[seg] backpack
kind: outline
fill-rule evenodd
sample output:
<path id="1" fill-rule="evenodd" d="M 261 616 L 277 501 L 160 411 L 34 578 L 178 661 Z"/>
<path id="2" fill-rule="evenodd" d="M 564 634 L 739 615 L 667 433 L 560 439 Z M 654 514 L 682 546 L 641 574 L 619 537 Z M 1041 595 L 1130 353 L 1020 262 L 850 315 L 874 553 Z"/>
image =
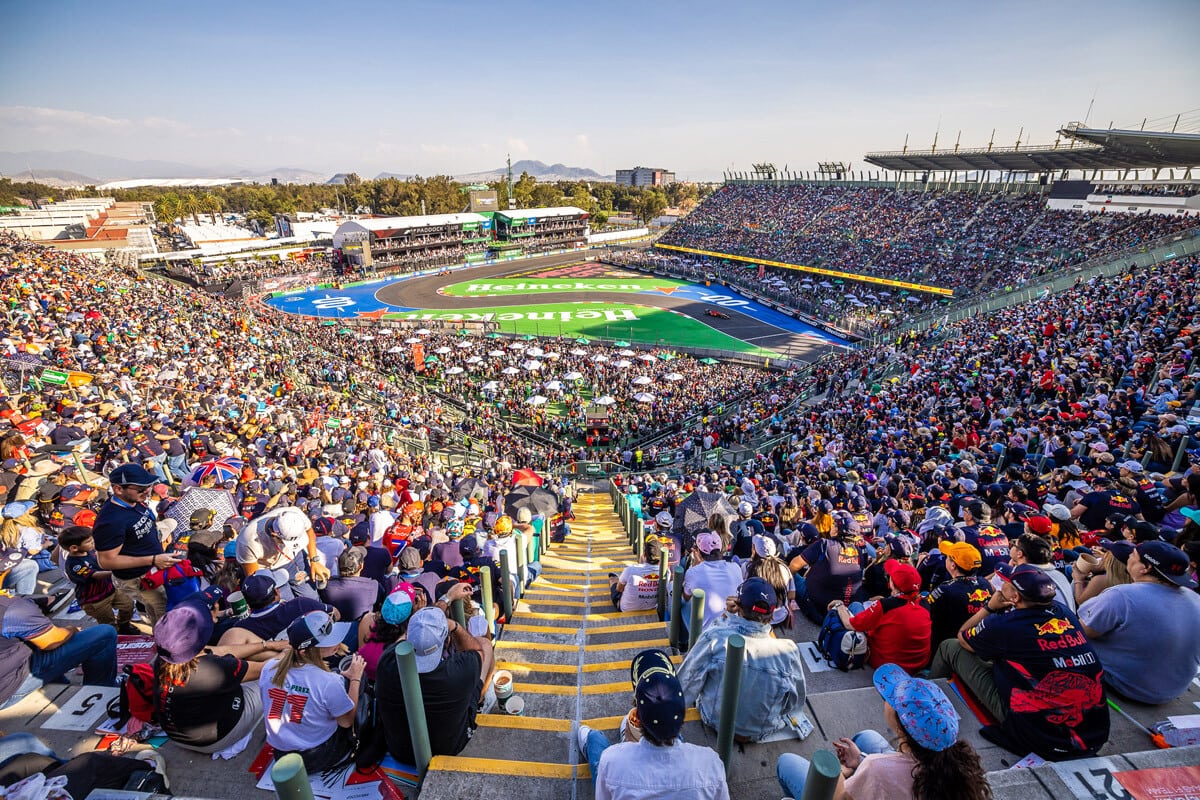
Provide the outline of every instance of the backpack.
<path id="1" fill-rule="evenodd" d="M 869 650 L 866 634 L 848 629 L 843 625 L 836 609 L 828 612 L 818 635 L 817 646 L 823 657 L 834 667 L 844 672 L 865 667 Z"/>
<path id="2" fill-rule="evenodd" d="M 153 663 L 139 663 L 124 666 L 118 676 L 119 695 L 109 703 L 107 710 L 108 717 L 116 719 L 115 727 L 121 728 L 133 717 L 145 723 L 154 722 L 155 708 L 154 694 L 156 685 Z"/>
<path id="3" fill-rule="evenodd" d="M 173 565 L 166 570 L 163 579 L 167 611 L 171 610 L 183 601 L 202 590 L 200 578 L 201 572 L 193 566 L 189 560 L 185 560 Z"/>

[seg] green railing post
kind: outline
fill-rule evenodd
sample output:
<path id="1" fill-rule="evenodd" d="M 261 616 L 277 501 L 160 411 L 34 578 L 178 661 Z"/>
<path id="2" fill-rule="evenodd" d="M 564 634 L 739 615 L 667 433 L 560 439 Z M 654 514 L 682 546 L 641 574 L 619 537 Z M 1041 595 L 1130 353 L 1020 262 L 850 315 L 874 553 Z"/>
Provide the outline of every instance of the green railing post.
<path id="1" fill-rule="evenodd" d="M 634 539 L 633 544 L 639 563 L 644 560 L 645 536 L 641 535 L 637 535 Z"/>
<path id="2" fill-rule="evenodd" d="M 683 642 L 682 605 L 682 590 L 685 570 L 682 565 L 677 565 L 673 572 L 673 586 L 671 596 L 671 610 L 669 626 L 669 639 L 671 646 L 682 650 Z"/>
<path id="3" fill-rule="evenodd" d="M 395 648 L 395 653 L 398 660 L 400 676 L 407 715 L 409 729 L 415 760 L 415 766 L 422 781 L 427 770 L 432 754 L 423 700 L 423 696 L 415 660 L 415 655 L 411 643 L 402 640 Z"/>
<path id="4" fill-rule="evenodd" d="M 289 753 L 276 760 L 271 770 L 271 778 L 274 784 L 276 796 L 281 800 L 313 800 L 314 796 L 310 782 L 301 756 L 295 753 Z"/>
<path id="5" fill-rule="evenodd" d="M 667 601 L 667 584 L 669 575 L 668 554 L 666 550 L 660 551 L 659 578 L 657 586 L 657 612 L 660 621 L 666 619 Z"/>
<path id="6" fill-rule="evenodd" d="M 517 571 L 519 585 L 515 593 L 515 597 L 519 598 L 523 593 L 527 578 L 527 554 L 525 538 L 521 532 L 515 532 L 514 539 L 516 553 Z"/>
<path id="7" fill-rule="evenodd" d="M 717 751 L 724 765 L 727 779 L 730 772 L 739 696 L 745 650 L 745 640 L 740 634 L 733 634 L 728 637 L 726 648 L 726 660 L 722 682 L 720 714 L 718 729 Z"/>
<path id="8" fill-rule="evenodd" d="M 1171 468 L 1171 472 L 1178 472 L 1187 453 L 1187 449 L 1191 446 L 1191 440 L 1190 436 L 1184 436 L 1177 451 Z"/>
<path id="9" fill-rule="evenodd" d="M 501 600 L 503 615 L 506 622 L 511 622 L 513 614 L 513 589 L 510 576 L 511 574 L 511 567 L 509 559 L 509 553 L 502 549 L 499 554 L 502 594 Z"/>
<path id="10" fill-rule="evenodd" d="M 466 622 L 464 601 L 460 599 L 452 602 L 450 610 L 453 620 L 461 627 L 466 628 Z"/>
<path id="11" fill-rule="evenodd" d="M 689 652 L 693 649 L 700 634 L 703 623 L 703 614 L 705 598 L 705 592 L 701 589 L 696 589 L 693 593 L 690 600 L 690 616 L 688 629 L 689 637 L 688 648 Z"/>
<path id="12" fill-rule="evenodd" d="M 841 766 L 835 754 L 831 751 L 822 749 L 815 752 L 811 758 L 810 765 L 802 796 L 795 800 L 831 800 L 834 796 L 841 770 Z"/>
<path id="13" fill-rule="evenodd" d="M 540 560 L 540 546 L 539 539 L 540 535 L 535 531 L 531 531 L 527 542 L 526 563 L 531 564 Z"/>
<path id="14" fill-rule="evenodd" d="M 489 633 L 495 636 L 495 626 L 496 618 L 493 594 L 493 571 L 491 567 L 485 566 L 480 570 L 481 584 L 481 600 Z"/>

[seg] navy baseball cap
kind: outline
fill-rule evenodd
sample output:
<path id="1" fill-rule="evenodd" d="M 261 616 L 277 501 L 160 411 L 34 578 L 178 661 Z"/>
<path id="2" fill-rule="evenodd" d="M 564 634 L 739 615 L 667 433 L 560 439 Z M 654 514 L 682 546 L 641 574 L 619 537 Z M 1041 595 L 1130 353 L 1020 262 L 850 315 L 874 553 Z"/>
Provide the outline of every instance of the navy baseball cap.
<path id="1" fill-rule="evenodd" d="M 1140 543 L 1135 548 L 1139 558 L 1164 579 L 1184 588 L 1196 588 L 1197 582 L 1186 574 L 1190 563 L 1186 552 L 1164 541 L 1155 540 Z"/>
<path id="2" fill-rule="evenodd" d="M 1127 563 L 1129 557 L 1135 549 L 1134 543 L 1124 539 L 1113 540 L 1107 539 L 1101 539 L 1097 546 L 1111 553 L 1115 558 L 1123 563 Z"/>
<path id="3" fill-rule="evenodd" d="M 459 548 L 461 556 L 465 559 L 475 558 L 479 552 L 478 539 L 474 536 L 470 536 L 463 539 L 459 542 Z"/>
<path id="4" fill-rule="evenodd" d="M 772 612 L 778 603 L 776 592 L 769 582 L 762 578 L 752 577 L 743 582 L 738 591 L 738 602 L 743 609 L 757 613 L 768 614 Z"/>
<path id="5" fill-rule="evenodd" d="M 158 477 L 137 464 L 130 463 L 121 465 L 112 470 L 108 476 L 111 484 L 115 486 L 133 486 L 142 487 L 155 485 L 160 482 Z"/>
<path id="6" fill-rule="evenodd" d="M 1039 567 L 1029 564 L 1024 564 L 1014 567 L 1010 564 L 1001 564 L 996 566 L 996 573 L 1002 581 L 1012 584 L 1021 596 L 1035 603 L 1049 603 L 1055 598 L 1056 588 L 1053 581 L 1047 573 Z"/>
<path id="7" fill-rule="evenodd" d="M 661 669 L 661 658 L 645 659 L 645 663 L 654 667 L 637 671 L 634 693 L 635 704 L 642 729 L 656 741 L 662 743 L 671 743 L 677 738 L 684 722 L 687 705 L 680 682 L 673 670 Z M 665 662 L 670 665 L 669 658 Z"/>

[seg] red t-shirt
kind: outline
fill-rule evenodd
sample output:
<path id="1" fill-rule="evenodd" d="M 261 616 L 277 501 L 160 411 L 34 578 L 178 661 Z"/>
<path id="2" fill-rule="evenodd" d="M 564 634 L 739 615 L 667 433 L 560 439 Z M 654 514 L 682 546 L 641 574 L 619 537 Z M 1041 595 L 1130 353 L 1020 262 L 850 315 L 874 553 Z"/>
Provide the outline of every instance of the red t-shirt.
<path id="1" fill-rule="evenodd" d="M 929 660 L 931 629 L 931 620 L 928 610 L 920 605 L 900 597 L 893 596 L 884 599 L 851 618 L 850 623 L 855 630 L 867 634 L 870 650 L 867 663 L 874 668 L 890 662 L 897 664 L 910 673 L 914 673 L 926 666 Z"/>

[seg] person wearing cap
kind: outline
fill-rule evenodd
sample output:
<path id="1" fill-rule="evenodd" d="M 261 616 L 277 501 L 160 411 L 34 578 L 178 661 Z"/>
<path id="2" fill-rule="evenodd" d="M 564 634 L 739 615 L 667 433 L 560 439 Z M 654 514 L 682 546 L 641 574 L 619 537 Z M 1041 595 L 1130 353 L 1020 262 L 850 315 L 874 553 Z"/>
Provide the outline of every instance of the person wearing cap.
<path id="1" fill-rule="evenodd" d="M 638 654 L 630 664 L 635 706 L 623 724 L 623 730 L 635 730 L 637 735 L 612 745 L 603 733 L 581 723 L 577 732 L 578 747 L 586 755 L 593 779 L 596 800 L 639 800 L 643 798 L 669 798 L 683 800 L 726 800 L 730 797 L 723 764 L 713 749 L 682 741 L 680 735 L 687 709 L 684 691 L 668 656 L 660 650 L 647 650 Z"/>
<path id="2" fill-rule="evenodd" d="M 467 599 L 471 590 L 466 584 L 456 584 L 444 602 L 415 611 L 408 620 L 406 639 L 413 646 L 426 717 L 429 723 L 429 739 L 433 755 L 456 755 L 466 746 L 476 726 L 476 716 L 494 671 L 494 657 L 490 641 L 470 634 L 466 628 L 447 618 L 445 606 L 457 599 Z M 376 691 L 379 724 L 377 729 L 388 752 L 402 763 L 412 763 L 413 754 L 395 644 L 382 652 L 377 668 Z"/>
<path id="3" fill-rule="evenodd" d="M 36 592 L 38 574 L 44 569 L 36 557 L 44 552 L 45 537 L 34 514 L 35 502 L 27 500 L 5 503 L 0 511 L 0 548 L 6 555 L 5 565 L 6 571 L 3 584 L 5 588 L 19 595 L 28 596 Z"/>
<path id="4" fill-rule="evenodd" d="M 155 517 L 146 504 L 152 489 L 158 482 L 158 477 L 136 464 L 124 464 L 110 471 L 111 495 L 99 509 L 93 529 L 98 561 L 101 568 L 112 571 L 115 590 L 126 597 L 131 606 L 135 600 L 142 603 L 145 618 L 151 627 L 166 611 L 165 591 L 161 583 L 153 588 L 143 588 L 141 578 L 152 570 L 166 570 L 183 559 L 183 555 L 175 552 L 164 552 Z"/>
<path id="5" fill-rule="evenodd" d="M 873 668 L 888 663 L 895 663 L 912 673 L 924 668 L 929 661 L 931 626 L 929 610 L 921 605 L 921 577 L 915 567 L 904 561 L 890 559 L 883 563 L 889 581 L 890 595 L 867 606 L 857 601 L 848 605 L 838 599 L 831 602 L 829 609 L 836 611 L 843 626 L 850 630 L 867 634 L 869 649 L 868 662 Z"/>
<path id="6" fill-rule="evenodd" d="M 981 500 L 974 498 L 962 506 L 961 511 L 963 522 L 958 527 L 962 530 L 965 542 L 979 550 L 982 559 L 981 574 L 989 577 L 995 570 L 996 565 L 1007 561 L 1009 557 L 1009 540 L 1002 530 L 991 521 L 991 507 Z"/>
<path id="7" fill-rule="evenodd" d="M 1127 569 L 1133 583 L 1112 586 L 1088 601 L 1078 611 L 1083 631 L 1091 641 L 1104 667 L 1104 682 L 1122 696 L 1153 705 L 1169 702 L 1184 693 L 1200 667 L 1200 597 L 1193 590 L 1197 583 L 1188 575 L 1189 559 L 1184 551 L 1166 542 L 1152 541 L 1138 544 L 1128 556 Z"/>
<path id="8" fill-rule="evenodd" d="M 752 553 L 752 536 L 765 534 L 765 530 L 762 523 L 757 519 L 753 518 L 754 505 L 745 499 L 738 503 L 738 518 L 729 525 L 729 531 L 732 538 L 731 554 L 740 559 L 749 559 Z"/>
<path id="9" fill-rule="evenodd" d="M 980 610 L 985 602 L 991 597 L 993 590 L 989 581 L 979 574 L 982 564 L 982 558 L 977 548 L 964 542 L 941 541 L 938 546 L 939 552 L 945 556 L 944 567 L 950 578 L 935 585 L 923 601 L 931 614 L 931 656 L 936 652 L 941 642 L 955 638 L 963 623 Z"/>
<path id="10" fill-rule="evenodd" d="M 745 639 L 745 657 L 735 729 L 740 741 L 761 741 L 785 729 L 791 729 L 803 739 L 812 728 L 804 714 L 806 695 L 805 675 L 801 655 L 793 640 L 773 637 L 771 621 L 779 601 L 774 589 L 763 578 L 748 578 L 724 601 L 728 612 L 721 621 L 705 627 L 679 668 L 679 678 L 689 705 L 697 707 L 704 723 L 715 730 L 720 714 L 720 692 L 725 668 L 726 644 L 730 636 L 737 634 Z"/>
<path id="11" fill-rule="evenodd" d="M 358 653 L 366 662 L 365 675 L 370 686 L 376 681 L 378 664 L 386 648 L 404 638 L 411 615 L 425 606 L 425 594 L 406 581 L 401 581 L 385 596 L 378 609 L 363 616 L 358 625 Z"/>
<path id="12" fill-rule="evenodd" d="M 1053 582 L 1056 589 L 1056 601 L 1074 613 L 1076 609 L 1074 593 L 1070 580 L 1065 573 L 1055 567 L 1053 545 L 1044 536 L 1033 532 L 1035 522 L 1038 530 L 1050 531 L 1050 522 L 1048 518 L 1035 516 L 1026 521 L 1027 531 L 1014 541 L 1010 549 L 1010 562 L 1012 566 L 1030 564 L 1044 571 Z"/>
<path id="13" fill-rule="evenodd" d="M 167 455 L 161 443 L 153 433 L 146 431 L 140 421 L 135 420 L 127 424 L 128 435 L 124 447 L 124 453 L 127 458 L 139 464 L 150 464 L 153 471 L 158 480 L 164 482 L 168 480 L 165 470 Z"/>
<path id="14" fill-rule="evenodd" d="M 1141 507 L 1133 497 L 1118 489 L 1112 488 L 1110 479 L 1104 475 L 1092 477 L 1092 491 L 1084 493 L 1071 510 L 1071 514 L 1089 531 L 1103 528 L 1105 520 L 1110 513 L 1119 512 L 1138 519 L 1142 518 Z"/>
<path id="15" fill-rule="evenodd" d="M 338 611 L 332 606 L 310 597 L 296 597 L 282 602 L 280 590 L 288 585 L 288 574 L 284 569 L 262 570 L 242 579 L 240 590 L 250 611 L 249 617 L 235 621 L 222 635 L 219 643 L 223 646 L 265 642 L 276 638 L 296 619 L 313 611 L 321 611 L 330 615 L 338 622 Z"/>
<path id="16" fill-rule="evenodd" d="M 610 599 L 615 609 L 622 612 L 632 612 L 647 611 L 656 608 L 661 554 L 661 538 L 652 532 L 645 536 L 643 547 L 643 560 L 641 564 L 632 564 L 624 568 L 619 576 L 615 573 L 609 573 Z"/>
<path id="17" fill-rule="evenodd" d="M 318 550 L 312 524 L 303 511 L 293 506 L 275 509 L 247 523 L 237 537 L 236 558 L 246 574 L 251 575 L 260 569 L 286 569 L 289 574 L 288 589 L 293 596 L 314 598 L 318 595 L 311 581 L 325 582 L 330 578 L 330 570 L 321 563 L 322 556 Z"/>
<path id="18" fill-rule="evenodd" d="M 861 586 L 865 567 L 869 560 L 861 541 L 857 524 L 845 511 L 834 511 L 829 516 L 831 527 L 830 538 L 822 538 L 806 547 L 790 561 L 789 568 L 795 576 L 797 605 L 809 620 L 818 625 L 822 623 L 830 603 L 835 600 L 851 603 Z"/>
<path id="19" fill-rule="evenodd" d="M 356 622 L 375 607 L 383 595 L 382 585 L 378 581 L 361 575 L 366 554 L 362 547 L 349 547 L 338 558 L 338 576 L 330 578 L 325 587 L 320 590 L 321 599 L 338 610 L 339 619 Z"/>
<path id="20" fill-rule="evenodd" d="M 697 535 L 693 551 L 696 562 L 685 571 L 682 593 L 683 601 L 690 603 L 696 590 L 704 590 L 704 605 L 702 628 L 706 628 L 724 613 L 726 605 L 725 599 L 735 593 L 743 578 L 741 567 L 725 560 L 720 536 L 710 531 L 703 531 Z M 683 619 L 688 620 L 690 616 L 686 611 Z"/>
<path id="21" fill-rule="evenodd" d="M 1094 755 L 1109 738 L 1109 720 L 1100 660 L 1075 616 L 1055 601 L 1056 588 L 1048 573 L 1028 563 L 1014 567 L 1002 563 L 996 573 L 1002 582 L 981 610 L 964 623 L 956 640 L 945 640 L 938 649 L 931 666 L 931 677 L 944 678 L 956 675 L 997 723 L 982 728 L 984 738 L 1016 754 L 1034 753 L 1047 760 L 1058 761 Z"/>
<path id="22" fill-rule="evenodd" d="M 348 763 L 355 753 L 354 725 L 365 665 L 361 657 L 355 654 L 341 673 L 331 673 L 325 661 L 335 654 L 352 627 L 350 623 L 336 621 L 324 611 L 313 611 L 295 619 L 287 628 L 288 647 L 279 658 L 269 661 L 263 666 L 259 682 L 261 704 L 264 711 L 267 743 L 273 747 L 277 759 L 288 753 L 298 753 L 310 774 L 329 770 Z"/>
<path id="23" fill-rule="evenodd" d="M 1129 556 L 1134 552 L 1135 544 L 1124 539 L 1101 539 L 1089 553 L 1083 554 L 1075 561 L 1072 573 L 1072 587 L 1077 609 L 1109 587 L 1133 583 L 1127 567 Z"/>
<path id="24" fill-rule="evenodd" d="M 897 741 L 894 748 L 884 736 L 873 730 L 864 730 L 849 738 L 843 737 L 831 743 L 843 768 L 833 795 L 836 800 L 876 800 L 932 800 L 936 798 L 953 798 L 957 800 L 990 800 L 991 794 L 979 755 L 969 743 L 958 739 L 960 716 L 943 690 L 934 682 L 910 676 L 895 664 L 884 664 L 875 671 L 872 682 L 884 701 L 883 713 L 887 728 Z M 789 797 L 802 798 L 809 769 L 808 760 L 796 754 L 783 753 L 777 761 L 776 772 L 781 788 Z"/>
<path id="25" fill-rule="evenodd" d="M 252 733 L 262 720 L 262 706 L 256 681 L 267 658 L 274 657 L 287 648 L 287 642 L 269 642 L 224 649 L 220 656 L 206 648 L 213 635 L 214 625 L 210 608 L 206 604 L 202 593 L 167 612 L 155 627 L 156 659 L 154 663 L 156 681 L 154 701 L 156 720 L 170 739 L 182 748 L 204 753 L 215 753 L 226 749 Z"/>

